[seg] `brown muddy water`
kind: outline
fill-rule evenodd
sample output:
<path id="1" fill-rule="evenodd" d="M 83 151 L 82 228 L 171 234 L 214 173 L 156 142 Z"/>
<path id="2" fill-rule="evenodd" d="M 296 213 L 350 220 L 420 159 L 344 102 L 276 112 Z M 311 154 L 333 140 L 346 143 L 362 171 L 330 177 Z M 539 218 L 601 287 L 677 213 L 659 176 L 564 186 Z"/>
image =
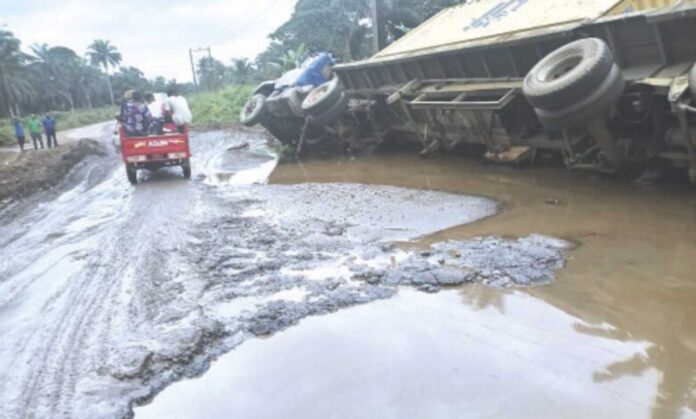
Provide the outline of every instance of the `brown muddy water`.
<path id="1" fill-rule="evenodd" d="M 159 396 L 153 405 L 138 410 L 137 417 L 382 417 L 464 417 L 646 417 L 661 418 L 696 417 L 696 189 L 685 186 L 644 186 L 570 174 L 558 168 L 520 169 L 485 165 L 463 158 L 445 157 L 423 160 L 410 155 L 390 154 L 356 158 L 335 158 L 278 166 L 270 177 L 270 183 L 356 183 L 379 184 L 491 197 L 505 204 L 503 213 L 482 221 L 450 229 L 403 246 L 425 246 L 435 242 L 493 235 L 516 237 L 539 234 L 565 238 L 578 244 L 554 283 L 541 287 L 511 290 L 494 289 L 479 285 L 467 286 L 432 295 L 404 290 L 395 298 L 311 319 L 272 338 L 249 342 L 218 361 L 203 378 L 173 385 Z"/>
<path id="2" fill-rule="evenodd" d="M 642 374 L 652 369 L 661 375 L 654 402 L 654 417 L 673 417 L 685 406 L 696 409 L 696 189 L 689 187 L 644 186 L 579 176 L 556 168 L 522 169 L 495 167 L 457 158 L 420 159 L 409 155 L 384 155 L 376 157 L 337 161 L 328 160 L 281 166 L 274 172 L 271 182 L 347 182 L 378 183 L 492 197 L 508 205 L 505 212 L 490 219 L 449 230 L 425 239 L 424 243 L 486 235 L 523 236 L 534 233 L 570 239 L 581 245 L 572 254 L 566 269 L 560 272 L 555 284 L 526 291 L 586 323 L 576 327 L 578 333 L 604 337 L 621 341 L 644 341 L 650 344 L 646 352 L 616 362 L 594 376 L 597 382 Z M 461 291 L 466 301 L 472 289 L 465 287 Z"/>

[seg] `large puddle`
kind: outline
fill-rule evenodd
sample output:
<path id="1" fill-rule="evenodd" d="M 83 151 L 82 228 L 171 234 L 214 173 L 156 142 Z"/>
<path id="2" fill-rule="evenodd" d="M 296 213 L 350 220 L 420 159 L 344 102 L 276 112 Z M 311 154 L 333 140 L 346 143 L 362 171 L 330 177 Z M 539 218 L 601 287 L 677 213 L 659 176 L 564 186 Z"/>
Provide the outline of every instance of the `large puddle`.
<path id="1" fill-rule="evenodd" d="M 280 166 L 271 174 L 271 184 L 356 183 L 397 186 L 495 198 L 506 206 L 501 215 L 446 230 L 405 246 L 427 249 L 434 243 L 468 240 L 479 236 L 526 237 L 537 234 L 563 238 L 579 244 L 554 283 L 541 287 L 511 291 L 475 285 L 434 295 L 402 290 L 396 298 L 310 319 L 268 340 L 251 340 L 218 361 L 213 369 L 200 379 L 174 384 L 157 397 L 156 402 L 137 411 L 139 417 L 510 417 L 644 417 L 667 418 L 695 415 L 696 403 L 696 233 L 696 194 L 690 189 L 639 186 L 570 175 L 558 169 L 521 170 L 487 166 L 459 158 L 418 159 L 411 156 L 390 154 L 353 159 L 330 159 Z"/>
<path id="2" fill-rule="evenodd" d="M 408 156 L 388 155 L 345 162 L 322 161 L 305 164 L 300 167 L 282 166 L 274 174 L 273 181 L 286 182 L 351 180 L 372 183 L 377 179 L 383 183 L 493 197 L 508 205 L 507 211 L 491 219 L 449 230 L 429 238 L 425 242 L 485 235 L 523 236 L 534 233 L 567 238 L 581 244 L 554 284 L 526 291 L 579 319 L 576 333 L 624 342 L 649 342 L 648 350 L 624 357 L 619 356 L 603 370 L 594 375 L 598 384 L 627 377 L 644 377 L 656 372 L 660 378 L 649 401 L 654 408 L 654 417 L 675 417 L 685 408 L 694 409 L 696 377 L 696 245 L 696 191 L 686 188 L 646 187 L 572 175 L 557 169 L 521 170 L 481 165 L 467 160 L 452 158 L 420 160 Z"/>

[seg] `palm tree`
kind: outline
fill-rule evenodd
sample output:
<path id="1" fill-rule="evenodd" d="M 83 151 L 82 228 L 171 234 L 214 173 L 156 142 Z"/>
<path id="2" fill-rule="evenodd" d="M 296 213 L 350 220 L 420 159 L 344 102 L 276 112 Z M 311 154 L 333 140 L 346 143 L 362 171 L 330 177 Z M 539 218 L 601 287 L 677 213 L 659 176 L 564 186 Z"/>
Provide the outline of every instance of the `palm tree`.
<path id="1" fill-rule="evenodd" d="M 204 57 L 199 60 L 198 67 L 198 73 L 200 84 L 205 90 L 215 90 L 223 88 L 226 69 L 223 63 L 212 57 Z"/>
<path id="2" fill-rule="evenodd" d="M 103 40 L 95 40 L 88 48 L 87 54 L 90 59 L 92 64 L 96 66 L 101 66 L 105 69 L 110 98 L 112 106 L 115 105 L 113 90 L 109 73 L 109 67 L 115 67 L 119 65 L 122 60 L 122 57 L 115 46 L 111 45 L 109 41 Z"/>
<path id="3" fill-rule="evenodd" d="M 246 58 L 240 59 L 233 59 L 231 68 L 229 70 L 229 78 L 233 83 L 237 83 L 242 84 L 247 83 L 249 79 L 254 71 L 254 67 L 252 63 Z"/>
<path id="4" fill-rule="evenodd" d="M 66 104 L 74 111 L 74 102 L 73 93 L 70 89 L 74 86 L 80 64 L 80 59 L 74 51 L 68 48 L 59 46 L 55 47 L 51 47 L 46 44 L 36 44 L 31 47 L 33 54 L 31 68 L 34 68 L 40 79 L 38 85 L 42 99 L 50 103 L 55 106 L 61 103 Z"/>
<path id="5" fill-rule="evenodd" d="M 5 110 L 11 118 L 20 114 L 19 104 L 28 97 L 32 96 L 34 92 L 31 84 L 27 76 L 27 72 L 24 65 L 29 57 L 20 51 L 20 41 L 9 31 L 0 30 L 0 110 Z"/>
<path id="6" fill-rule="evenodd" d="M 97 94 L 97 84 L 102 75 L 100 70 L 90 65 L 84 60 L 79 63 L 79 65 L 76 70 L 76 76 L 74 80 L 73 90 L 81 92 L 89 109 L 93 108 L 92 96 Z"/>
<path id="7" fill-rule="evenodd" d="M 288 50 L 284 52 L 284 53 L 277 62 L 271 63 L 271 65 L 278 69 L 282 74 L 293 69 L 300 67 L 302 61 L 306 54 L 306 46 L 303 42 L 297 48 Z"/>

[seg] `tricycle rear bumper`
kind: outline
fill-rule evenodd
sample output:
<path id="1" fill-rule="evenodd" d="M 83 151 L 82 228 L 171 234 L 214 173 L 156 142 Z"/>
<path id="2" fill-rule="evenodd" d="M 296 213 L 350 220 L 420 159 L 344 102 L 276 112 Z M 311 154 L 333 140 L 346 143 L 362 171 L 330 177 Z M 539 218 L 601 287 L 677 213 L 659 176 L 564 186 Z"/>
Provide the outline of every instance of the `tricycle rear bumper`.
<path id="1" fill-rule="evenodd" d="M 129 163 L 133 168 L 138 169 L 156 170 L 160 169 L 164 167 L 177 166 L 182 166 L 187 159 L 175 159 L 173 160 L 153 160 L 145 162 L 139 163 Z"/>

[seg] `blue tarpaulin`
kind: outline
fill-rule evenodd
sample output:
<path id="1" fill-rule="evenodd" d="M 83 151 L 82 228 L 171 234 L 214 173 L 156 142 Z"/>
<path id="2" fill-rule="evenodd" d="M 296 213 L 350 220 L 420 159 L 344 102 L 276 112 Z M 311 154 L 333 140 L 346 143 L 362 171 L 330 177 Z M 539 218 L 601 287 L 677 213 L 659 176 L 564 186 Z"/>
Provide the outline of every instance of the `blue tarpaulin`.
<path id="1" fill-rule="evenodd" d="M 275 84 L 276 91 L 287 87 L 304 86 L 319 86 L 323 84 L 327 81 L 321 71 L 327 66 L 335 64 L 332 58 L 328 53 L 322 53 L 309 59 L 299 68 L 289 71 L 278 79 Z"/>

